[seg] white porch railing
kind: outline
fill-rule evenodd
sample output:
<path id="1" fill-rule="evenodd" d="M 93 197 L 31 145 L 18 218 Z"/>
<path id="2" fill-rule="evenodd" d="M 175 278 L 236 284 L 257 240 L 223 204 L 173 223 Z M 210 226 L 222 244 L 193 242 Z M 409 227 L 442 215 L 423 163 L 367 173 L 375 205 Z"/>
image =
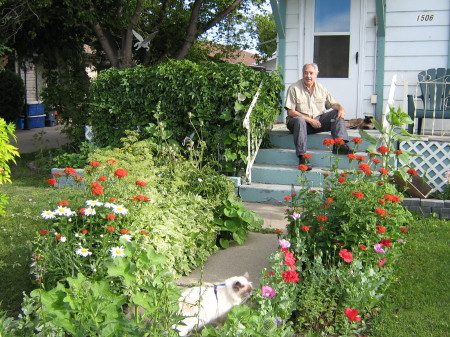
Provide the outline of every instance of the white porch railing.
<path id="1" fill-rule="evenodd" d="M 258 136 L 258 133 L 252 132 L 252 124 L 250 120 L 253 110 L 257 102 L 262 88 L 263 82 L 261 82 L 248 110 L 246 115 L 243 121 L 243 126 L 247 131 L 247 142 L 248 148 L 247 159 L 247 163 L 245 175 L 245 179 L 247 184 L 251 184 L 251 171 L 258 151 L 260 146 L 263 139 L 262 136 Z"/>

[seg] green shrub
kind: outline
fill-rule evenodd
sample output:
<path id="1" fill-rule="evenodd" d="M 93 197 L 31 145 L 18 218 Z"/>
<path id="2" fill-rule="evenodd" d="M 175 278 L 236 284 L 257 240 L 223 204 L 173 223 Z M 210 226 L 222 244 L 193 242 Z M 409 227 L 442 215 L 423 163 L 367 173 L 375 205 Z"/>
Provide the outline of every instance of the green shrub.
<path id="1" fill-rule="evenodd" d="M 1 94 L 0 99 L 0 118 L 2 118 L 8 122 L 13 122 L 20 117 L 19 116 L 24 114 L 25 110 L 25 87 L 21 77 L 17 74 L 9 70 L 0 70 L 0 90 Z"/>
<path id="2" fill-rule="evenodd" d="M 203 131 L 202 138 L 208 146 L 204 160 L 212 160 L 220 163 L 224 172 L 237 173 L 242 168 L 247 156 L 247 145 L 246 130 L 241 126 L 247 110 L 261 82 L 263 82 L 261 93 L 251 121 L 257 133 L 264 134 L 272 125 L 280 109 L 281 100 L 279 93 L 282 86 L 277 73 L 267 74 L 255 71 L 243 65 L 211 63 L 196 64 L 189 61 L 170 61 L 154 67 L 137 67 L 120 70 L 114 68 L 101 72 L 91 87 L 92 108 L 90 114 L 90 122 L 93 126 L 94 140 L 98 146 L 117 145 L 125 130 L 134 130 L 145 127 L 150 123 L 157 125 L 163 122 L 165 130 L 170 130 L 170 137 L 180 144 L 188 136 L 194 133 L 195 129 Z"/>

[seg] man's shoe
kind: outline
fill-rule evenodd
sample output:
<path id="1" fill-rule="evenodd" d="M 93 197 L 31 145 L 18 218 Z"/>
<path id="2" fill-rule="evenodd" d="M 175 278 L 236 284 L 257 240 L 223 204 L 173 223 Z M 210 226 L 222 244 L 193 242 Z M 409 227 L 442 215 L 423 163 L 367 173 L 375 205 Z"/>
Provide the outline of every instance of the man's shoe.
<path id="1" fill-rule="evenodd" d="M 299 165 L 305 165 L 307 167 L 306 171 L 308 171 L 312 170 L 312 166 L 309 162 L 308 159 L 304 158 L 301 156 L 297 157 L 299 158 Z"/>
<path id="2" fill-rule="evenodd" d="M 353 152 L 355 151 L 346 144 L 340 146 L 334 145 L 333 146 L 332 153 L 335 154 L 344 155 L 351 154 L 355 153 Z"/>

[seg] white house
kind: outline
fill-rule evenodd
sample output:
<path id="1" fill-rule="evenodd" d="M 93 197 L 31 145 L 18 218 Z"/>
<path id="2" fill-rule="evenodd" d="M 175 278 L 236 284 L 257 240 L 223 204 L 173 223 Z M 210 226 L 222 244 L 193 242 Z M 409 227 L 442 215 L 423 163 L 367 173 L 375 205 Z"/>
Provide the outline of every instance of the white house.
<path id="1" fill-rule="evenodd" d="M 406 95 L 416 93 L 417 76 L 420 71 L 432 68 L 450 68 L 450 0 L 270 0 L 278 31 L 278 64 L 282 70 L 286 87 L 302 77 L 302 64 L 314 62 L 319 64 L 319 81 L 327 87 L 336 99 L 346 108 L 347 118 L 359 118 L 369 115 L 381 118 L 385 108 L 392 77 L 396 75 L 395 105 L 407 110 Z"/>

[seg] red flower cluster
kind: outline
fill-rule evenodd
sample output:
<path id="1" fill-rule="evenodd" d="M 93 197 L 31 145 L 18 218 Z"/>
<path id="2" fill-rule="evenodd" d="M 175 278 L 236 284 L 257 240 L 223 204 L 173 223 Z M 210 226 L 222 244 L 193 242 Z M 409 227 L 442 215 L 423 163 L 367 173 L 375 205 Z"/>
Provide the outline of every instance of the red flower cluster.
<path id="1" fill-rule="evenodd" d="M 321 216 L 317 216 L 317 220 L 324 222 L 328 220 L 328 217 L 327 216 L 319 215 Z"/>
<path id="2" fill-rule="evenodd" d="M 116 218 L 117 217 L 113 214 L 108 214 L 106 217 L 107 220 L 115 220 Z"/>
<path id="3" fill-rule="evenodd" d="M 302 226 L 301 229 L 303 231 L 309 231 L 310 229 L 310 227 L 306 226 Z"/>
<path id="4" fill-rule="evenodd" d="M 66 167 L 63 171 L 65 174 L 70 175 L 76 175 L 76 170 L 72 168 L 68 167 Z"/>
<path id="5" fill-rule="evenodd" d="M 387 259 L 385 258 L 380 259 L 377 263 L 379 266 L 384 266 L 385 262 L 386 264 Z"/>
<path id="6" fill-rule="evenodd" d="M 323 145 L 328 146 L 334 145 L 335 144 L 335 140 L 333 139 L 327 138 L 323 140 Z"/>
<path id="7" fill-rule="evenodd" d="M 89 163 L 92 167 L 100 167 L 101 165 L 102 164 L 96 161 L 93 161 Z"/>
<path id="8" fill-rule="evenodd" d="M 108 179 L 108 177 L 106 176 L 102 176 L 97 179 L 97 180 L 102 182 L 103 181 L 107 181 Z"/>
<path id="9" fill-rule="evenodd" d="M 151 199 L 150 197 L 146 197 L 141 195 L 138 195 L 136 196 L 130 200 L 134 201 L 150 201 Z"/>
<path id="10" fill-rule="evenodd" d="M 344 177 L 339 177 L 338 180 L 338 182 L 343 184 L 344 182 L 345 184 L 346 180 Z"/>
<path id="11" fill-rule="evenodd" d="M 114 173 L 114 175 L 118 177 L 119 178 L 123 178 L 127 176 L 128 174 L 128 172 L 124 169 L 121 168 L 117 169 Z"/>
<path id="12" fill-rule="evenodd" d="M 369 165 L 364 163 L 363 163 L 359 165 L 358 164 L 358 169 L 360 169 L 362 171 L 367 175 L 371 175 L 372 173 L 372 172 Z"/>
<path id="13" fill-rule="evenodd" d="M 347 263 L 351 263 L 353 258 L 353 256 L 351 252 L 350 253 L 347 249 L 343 249 L 339 252 L 339 256 L 344 259 L 345 262 Z"/>
<path id="14" fill-rule="evenodd" d="M 130 232 L 131 231 L 122 228 L 121 230 L 120 228 L 120 232 L 123 234 L 129 234 Z"/>
<path id="15" fill-rule="evenodd" d="M 376 164 L 380 164 L 381 162 L 381 160 L 377 158 L 373 158 L 375 159 L 372 159 L 372 162 Z"/>
<path id="16" fill-rule="evenodd" d="M 117 160 L 113 159 L 108 159 L 106 162 L 111 165 L 117 164 Z"/>
<path id="17" fill-rule="evenodd" d="M 388 175 L 388 170 L 384 168 L 380 168 L 379 170 L 378 168 L 378 172 L 386 176 Z"/>
<path id="18" fill-rule="evenodd" d="M 294 270 L 296 267 L 295 265 L 296 259 L 293 254 L 287 248 L 283 248 L 279 251 L 282 251 L 285 257 L 284 259 L 286 264 L 290 269 L 283 272 L 282 275 L 283 280 L 287 283 L 292 282 L 294 283 L 299 281 L 299 274 Z"/>
<path id="19" fill-rule="evenodd" d="M 393 202 L 399 202 L 401 201 L 400 197 L 399 197 L 395 195 L 393 195 L 385 194 L 384 197 L 387 200 Z"/>
<path id="20" fill-rule="evenodd" d="M 418 174 L 418 173 L 415 169 L 411 168 L 407 170 L 407 173 L 413 176 L 419 175 Z"/>
<path id="21" fill-rule="evenodd" d="M 374 212 L 379 215 L 383 217 L 387 215 L 387 213 L 385 209 L 379 208 L 377 209 L 375 209 Z"/>
<path id="22" fill-rule="evenodd" d="M 408 232 L 407 228 L 403 227 L 400 227 L 399 230 L 405 233 Z"/>
<path id="23" fill-rule="evenodd" d="M 69 202 L 66 200 L 61 200 L 57 202 L 58 205 L 62 207 L 67 206 L 69 206 Z"/>
<path id="24" fill-rule="evenodd" d="M 363 193 L 359 191 L 356 191 L 352 193 L 352 197 L 353 196 L 358 199 L 362 199 L 364 198 L 364 194 Z"/>
<path id="25" fill-rule="evenodd" d="M 57 184 L 57 180 L 53 178 L 49 178 L 51 179 L 47 179 L 46 181 L 49 185 L 53 185 L 52 186 Z"/>
<path id="26" fill-rule="evenodd" d="M 92 195 L 99 195 L 104 194 L 104 190 L 101 184 L 96 182 L 92 182 L 90 186 L 91 187 L 91 191 Z"/>
<path id="27" fill-rule="evenodd" d="M 359 313 L 359 311 L 355 309 L 350 309 L 352 308 L 347 307 L 344 312 L 347 317 L 352 321 L 360 321 L 363 319 L 360 317 L 358 317 Z"/>
<path id="28" fill-rule="evenodd" d="M 147 184 L 146 182 L 141 180 L 137 180 L 136 183 L 137 186 L 145 187 Z"/>
<path id="29" fill-rule="evenodd" d="M 363 140 L 361 138 L 357 137 L 354 138 L 350 141 L 356 143 L 354 144 L 359 144 L 363 142 Z"/>
<path id="30" fill-rule="evenodd" d="M 386 228 L 383 226 L 377 226 L 377 233 L 386 233 Z"/>
<path id="31" fill-rule="evenodd" d="M 309 170 L 309 167 L 307 165 L 301 164 L 299 166 L 298 164 L 298 169 L 302 171 L 303 172 L 305 172 Z"/>
<path id="32" fill-rule="evenodd" d="M 390 151 L 388 147 L 384 146 L 380 146 L 377 150 L 378 152 L 382 154 L 387 153 Z"/>
<path id="33" fill-rule="evenodd" d="M 392 239 L 382 239 L 380 243 L 383 247 L 392 247 Z"/>
<path id="34" fill-rule="evenodd" d="M 304 154 L 303 153 L 302 158 L 307 159 L 311 159 L 312 157 L 312 155 L 310 154 Z"/>

